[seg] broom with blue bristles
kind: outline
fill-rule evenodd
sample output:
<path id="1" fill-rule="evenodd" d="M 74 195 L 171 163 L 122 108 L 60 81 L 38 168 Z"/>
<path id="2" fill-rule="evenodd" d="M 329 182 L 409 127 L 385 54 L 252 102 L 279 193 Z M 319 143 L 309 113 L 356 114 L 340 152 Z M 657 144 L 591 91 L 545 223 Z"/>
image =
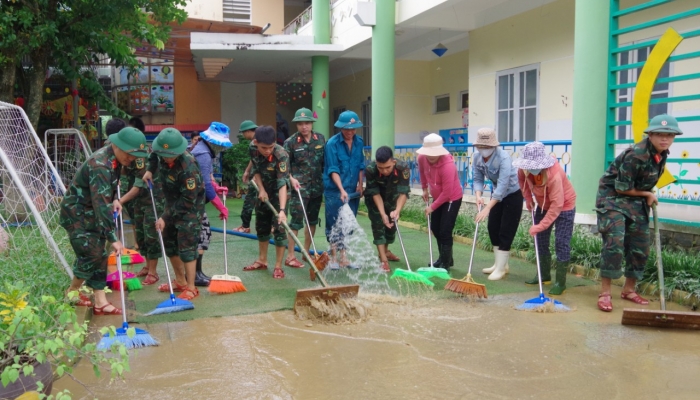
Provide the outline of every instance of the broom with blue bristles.
<path id="1" fill-rule="evenodd" d="M 168 285 L 170 293 L 169 299 L 157 305 L 155 309 L 144 315 L 153 315 L 177 312 L 194 309 L 194 306 L 192 302 L 182 299 L 176 298 L 172 288 L 172 282 L 168 264 L 168 258 L 165 251 L 164 243 L 161 230 L 157 230 L 162 252 L 163 260 L 165 264 L 166 273 L 168 281 Z M 152 190 L 152 182 L 148 180 L 149 191 L 152 202 L 154 214 L 157 222 L 158 216 Z"/>
<path id="2" fill-rule="evenodd" d="M 127 322 L 124 285 L 123 279 L 121 257 L 118 256 L 116 261 L 121 283 L 119 286 L 120 290 L 123 321 L 122 327 L 117 329 L 115 333 L 109 332 L 104 335 L 98 344 L 97 348 L 101 350 L 106 350 L 116 343 L 123 343 L 127 349 L 151 346 L 156 346 L 159 344 L 146 330 L 135 328 L 130 328 Z M 114 215 L 115 225 L 117 222 L 117 213 L 115 210 Z"/>

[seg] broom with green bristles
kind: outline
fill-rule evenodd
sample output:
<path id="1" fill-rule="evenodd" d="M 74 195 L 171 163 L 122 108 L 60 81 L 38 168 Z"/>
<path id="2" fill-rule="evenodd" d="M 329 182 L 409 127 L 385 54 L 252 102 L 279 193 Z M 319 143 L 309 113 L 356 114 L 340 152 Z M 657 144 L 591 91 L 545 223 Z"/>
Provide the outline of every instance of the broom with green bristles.
<path id="1" fill-rule="evenodd" d="M 130 291 L 141 290 L 143 287 L 140 280 L 136 276 L 134 273 L 127 271 L 116 271 L 108 275 L 106 280 L 110 285 L 113 290 L 121 290 L 120 285 L 124 285 L 125 289 Z M 144 262 L 145 260 L 139 253 L 134 250 L 127 249 L 125 240 L 123 218 L 123 216 L 120 212 L 118 219 L 119 223 L 116 227 L 120 230 L 121 241 L 124 248 L 124 253 L 128 253 L 119 256 L 119 263 L 124 264 L 132 264 Z M 116 255 L 110 255 L 108 265 L 114 257 L 114 265 L 117 265 Z M 117 196 L 118 200 L 121 200 L 120 186 L 117 186 Z"/>
<path id="2" fill-rule="evenodd" d="M 437 277 L 441 279 L 447 280 L 452 279 L 448 271 L 444 268 L 438 268 L 434 267 L 433 262 L 432 242 L 430 214 L 427 215 L 428 227 L 429 248 L 430 256 L 430 267 L 423 267 L 418 269 L 417 272 L 418 273 L 426 277 L 426 278 Z M 430 205 L 429 201 L 426 201 L 426 206 Z"/>
<path id="3" fill-rule="evenodd" d="M 394 218 L 394 223 L 396 227 L 397 233 L 398 238 L 402 249 L 407 268 L 406 270 L 398 268 L 394 270 L 394 272 L 390 278 L 398 278 L 403 279 L 408 281 L 421 283 L 431 287 L 435 284 L 426 277 L 411 270 L 408 258 L 406 254 L 405 247 L 401 236 L 398 222 L 398 218 Z"/>

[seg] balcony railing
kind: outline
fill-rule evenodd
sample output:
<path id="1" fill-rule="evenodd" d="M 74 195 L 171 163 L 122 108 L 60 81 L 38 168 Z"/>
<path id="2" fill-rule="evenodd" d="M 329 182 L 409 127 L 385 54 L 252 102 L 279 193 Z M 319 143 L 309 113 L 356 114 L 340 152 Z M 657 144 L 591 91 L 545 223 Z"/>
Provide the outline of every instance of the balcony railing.
<path id="1" fill-rule="evenodd" d="M 312 6 L 310 6 L 306 9 L 293 20 L 288 24 L 284 27 L 283 32 L 286 35 L 297 34 L 298 30 L 307 24 L 311 22 L 312 18 Z"/>

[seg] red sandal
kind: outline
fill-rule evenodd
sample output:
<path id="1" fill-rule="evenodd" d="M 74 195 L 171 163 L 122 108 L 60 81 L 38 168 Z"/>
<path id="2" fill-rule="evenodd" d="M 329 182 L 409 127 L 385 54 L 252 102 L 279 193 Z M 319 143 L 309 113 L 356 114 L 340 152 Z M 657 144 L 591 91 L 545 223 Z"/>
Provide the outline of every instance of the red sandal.
<path id="1" fill-rule="evenodd" d="M 250 233 L 251 229 L 250 228 L 246 228 L 242 226 L 237 227 L 234 231 L 244 233 Z"/>
<path id="2" fill-rule="evenodd" d="M 178 297 L 180 299 L 189 301 L 199 296 L 199 290 L 196 288 L 193 290 L 186 287 Z"/>
<path id="3" fill-rule="evenodd" d="M 282 279 L 286 276 L 285 275 L 284 271 L 280 268 L 275 268 L 273 272 L 273 278 L 276 279 Z"/>
<path id="4" fill-rule="evenodd" d="M 386 252 L 386 256 L 388 261 L 395 262 L 400 261 L 400 258 L 391 252 L 392 251 L 387 250 Z"/>
<path id="5" fill-rule="evenodd" d="M 294 268 L 302 268 L 305 266 L 294 256 L 290 256 L 285 259 L 285 265 Z"/>
<path id="6" fill-rule="evenodd" d="M 101 307 L 94 306 L 93 309 L 93 315 L 121 315 L 124 313 L 121 309 L 114 307 L 111 303 L 107 303 L 107 304 Z M 113 309 L 110 311 L 105 311 L 105 308 L 109 307 L 110 305 Z"/>
<path id="7" fill-rule="evenodd" d="M 93 303 L 92 302 L 88 296 L 80 292 L 77 298 L 70 299 L 70 303 L 75 306 L 82 307 L 93 307 Z"/>
<path id="8" fill-rule="evenodd" d="M 611 301 L 611 297 L 610 293 L 602 293 L 597 297 L 599 297 L 598 304 L 597 302 L 598 308 L 602 311 L 606 312 L 610 312 L 613 310 L 613 306 Z"/>
<path id="9" fill-rule="evenodd" d="M 149 275 L 149 268 L 146 266 L 144 266 L 137 274 L 136 272 L 136 277 L 143 277 Z"/>
<path id="10" fill-rule="evenodd" d="M 158 282 L 159 281 L 159 277 L 157 273 L 152 274 L 148 273 L 146 277 L 142 282 L 143 285 L 152 285 Z"/>
<path id="11" fill-rule="evenodd" d="M 173 284 L 173 292 L 182 292 L 187 289 L 187 285 L 181 285 L 176 282 L 178 281 L 174 281 Z M 169 292 L 170 290 L 168 283 L 164 283 L 158 286 L 158 291 L 163 292 Z"/>
<path id="12" fill-rule="evenodd" d="M 649 300 L 645 299 L 636 293 L 636 292 L 632 291 L 627 293 L 622 292 L 621 294 L 621 298 L 625 300 L 631 301 L 637 304 L 644 305 L 649 305 Z"/>
<path id="13" fill-rule="evenodd" d="M 262 262 L 256 260 L 256 261 L 249 265 L 243 268 L 243 271 L 265 270 L 269 267 L 267 265 L 262 263 Z"/>

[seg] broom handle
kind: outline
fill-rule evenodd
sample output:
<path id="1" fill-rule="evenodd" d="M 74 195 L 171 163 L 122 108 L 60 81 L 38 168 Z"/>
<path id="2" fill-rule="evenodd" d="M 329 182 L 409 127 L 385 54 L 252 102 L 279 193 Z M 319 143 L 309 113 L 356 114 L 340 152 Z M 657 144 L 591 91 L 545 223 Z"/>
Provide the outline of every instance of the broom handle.
<path id="1" fill-rule="evenodd" d="M 124 286 L 125 286 L 122 269 L 121 255 L 115 253 L 115 255 L 119 277 L 120 288 L 121 302 L 123 321 L 123 327 L 126 328 L 128 327 L 126 313 L 125 297 Z M 113 213 L 115 224 L 115 229 L 118 222 L 118 214 L 115 210 Z"/>
<path id="2" fill-rule="evenodd" d="M 158 235 L 161 247 L 163 259 L 165 264 L 166 272 L 168 280 L 168 284 L 170 293 L 172 300 L 174 297 L 174 293 L 172 287 L 172 282 L 168 264 L 167 257 L 165 250 L 164 243 L 162 236 L 162 232 L 159 230 L 157 230 Z M 153 209 L 156 221 L 159 219 L 152 190 L 152 182 L 149 180 L 148 185 L 149 191 L 152 202 Z"/>
<path id="3" fill-rule="evenodd" d="M 658 276 L 660 295 L 661 310 L 666 312 L 665 294 L 664 271 L 663 272 L 662 255 L 661 241 L 660 234 L 659 221 L 657 213 L 657 204 L 652 205 L 653 212 L 654 226 L 655 242 L 657 261 Z"/>
<path id="4" fill-rule="evenodd" d="M 305 208 L 302 196 L 301 195 L 300 189 L 297 188 L 296 191 L 298 195 L 303 212 L 306 223 L 307 229 L 315 255 L 318 256 L 318 253 L 315 246 L 315 242 L 313 236 L 306 211 Z M 311 263 L 313 263 L 313 261 L 311 260 L 307 260 Z"/>
<path id="5" fill-rule="evenodd" d="M 536 258 L 537 271 L 538 275 L 538 280 L 540 297 L 543 297 L 542 276 L 541 277 L 540 260 L 539 255 L 537 237 L 537 233 L 533 237 L 534 239 Z M 535 225 L 535 211 L 538 206 L 533 194 L 533 208 L 531 213 L 532 219 L 532 224 Z"/>
<path id="6" fill-rule="evenodd" d="M 227 250 L 227 242 L 226 238 L 227 234 L 227 228 L 226 224 L 227 222 L 227 218 L 224 218 L 223 223 L 223 229 L 224 233 L 223 242 L 224 255 L 225 271 L 225 275 L 228 275 L 228 271 Z M 226 192 L 222 193 L 222 198 L 224 207 L 226 207 Z"/>
<path id="7" fill-rule="evenodd" d="M 412 272 L 406 253 L 403 241 L 401 236 L 399 227 L 398 220 L 397 218 L 394 218 L 394 222 L 396 227 L 397 233 L 404 257 L 406 261 L 407 268 L 409 272 Z M 387 252 L 388 250 L 388 245 L 387 247 Z"/>
<path id="8" fill-rule="evenodd" d="M 291 236 L 303 254 L 309 262 L 309 263 L 316 273 L 324 287 L 329 287 L 329 285 L 323 276 L 314 263 L 310 261 L 311 257 L 297 237 L 291 230 L 285 220 L 281 223 L 288 232 L 289 236 Z M 264 202 L 270 208 L 274 215 L 278 215 L 279 214 L 272 204 L 271 204 L 267 198 Z M 252 180 L 250 181 L 255 188 L 260 193 L 259 189 L 256 183 Z"/>
<path id="9" fill-rule="evenodd" d="M 475 228 L 472 249 L 470 257 L 468 273 L 467 272 L 468 277 L 471 273 L 475 251 L 476 244 L 477 242 L 478 232 L 479 222 L 477 222 Z M 481 206 L 479 204 L 478 208 L 478 212 L 482 211 L 481 210 Z"/>
<path id="10" fill-rule="evenodd" d="M 430 258 L 430 267 L 434 269 L 433 260 L 432 239 L 431 230 L 431 223 L 430 214 L 427 215 L 428 227 L 429 246 Z M 426 207 L 430 206 L 430 200 L 426 201 Z"/>
<path id="11" fill-rule="evenodd" d="M 121 241 L 123 246 L 126 247 L 124 234 L 123 215 L 123 209 L 119 216 L 119 224 L 117 228 L 120 230 Z M 117 198 L 119 202 L 121 199 L 120 186 L 118 183 L 117 188 Z M 115 224 L 116 226 L 116 222 L 115 220 Z"/>

